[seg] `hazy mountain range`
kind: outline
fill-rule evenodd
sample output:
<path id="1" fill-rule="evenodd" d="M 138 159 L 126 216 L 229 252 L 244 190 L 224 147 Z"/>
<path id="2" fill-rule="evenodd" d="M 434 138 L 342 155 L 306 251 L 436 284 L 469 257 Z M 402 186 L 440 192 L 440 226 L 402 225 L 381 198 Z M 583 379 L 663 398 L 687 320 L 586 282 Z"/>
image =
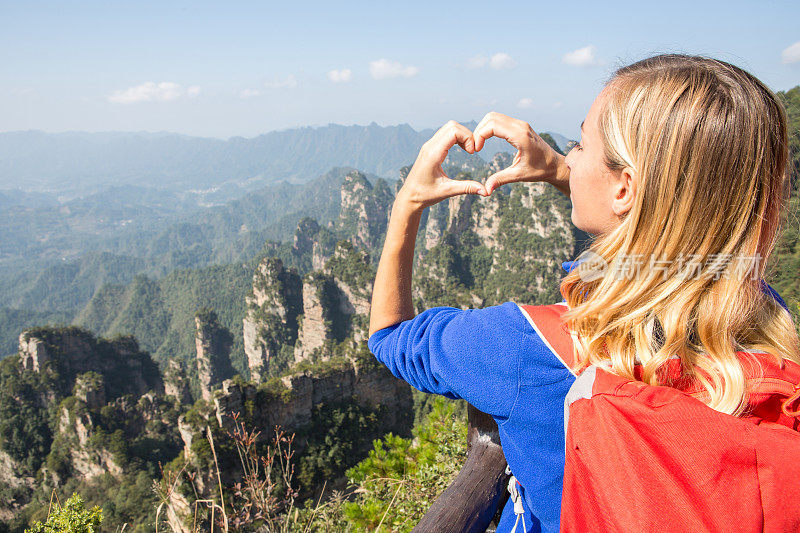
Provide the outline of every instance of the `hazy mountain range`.
<path id="1" fill-rule="evenodd" d="M 49 133 L 30 131 L 0 133 L 0 207 L 15 199 L 13 188 L 19 190 L 15 201 L 31 203 L 32 197 L 20 193 L 47 193 L 42 202 L 56 198 L 62 202 L 96 193 L 112 186 L 150 187 L 173 193 L 179 192 L 200 205 L 227 201 L 255 189 L 284 180 L 294 183 L 305 183 L 335 167 L 349 166 L 387 178 L 396 178 L 398 169 L 414 161 L 420 147 L 434 133 L 433 129 L 416 130 L 405 124 L 384 127 L 373 123 L 366 126 L 345 126 L 333 124 L 318 128 L 307 127 L 270 132 L 253 138 L 234 137 L 227 140 L 195 137 L 171 133 L 119 132 L 88 133 L 84 132 Z M 503 141 L 491 140 L 480 155 L 488 161 L 496 153 L 511 148 Z M 568 139 L 552 132 L 553 137 L 562 149 Z M 465 122 L 466 127 L 475 128 L 476 122 Z"/>

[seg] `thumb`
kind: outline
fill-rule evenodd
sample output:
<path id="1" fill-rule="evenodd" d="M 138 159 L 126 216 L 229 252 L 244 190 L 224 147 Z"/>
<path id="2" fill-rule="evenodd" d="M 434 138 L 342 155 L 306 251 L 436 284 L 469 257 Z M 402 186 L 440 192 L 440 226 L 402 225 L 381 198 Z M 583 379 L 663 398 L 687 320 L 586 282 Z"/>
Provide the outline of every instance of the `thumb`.
<path id="1" fill-rule="evenodd" d="M 468 180 L 456 180 L 448 179 L 446 183 L 445 191 L 448 196 L 453 196 L 465 194 L 477 194 L 483 196 L 487 196 L 489 194 L 482 183 Z"/>
<path id="2" fill-rule="evenodd" d="M 520 181 L 518 171 L 512 167 L 509 167 L 491 175 L 486 181 L 485 188 L 488 194 L 491 194 L 493 190 L 497 189 L 500 186 L 509 183 Z"/>

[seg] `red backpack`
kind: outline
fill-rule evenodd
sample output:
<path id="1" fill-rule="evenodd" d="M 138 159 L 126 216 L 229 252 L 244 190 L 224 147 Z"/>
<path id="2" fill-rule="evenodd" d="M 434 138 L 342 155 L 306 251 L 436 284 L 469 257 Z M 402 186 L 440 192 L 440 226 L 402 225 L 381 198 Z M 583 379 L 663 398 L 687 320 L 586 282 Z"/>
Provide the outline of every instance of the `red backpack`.
<path id="1" fill-rule="evenodd" d="M 561 512 L 562 532 L 636 531 L 800 531 L 800 410 L 793 410 L 800 399 L 800 365 L 788 360 L 777 364 L 769 354 L 738 352 L 746 373 L 750 395 L 748 416 L 736 417 L 713 410 L 699 400 L 705 393 L 701 386 L 687 382 L 682 388 L 654 386 L 620 377 L 598 366 L 590 366 L 578 375 L 565 400 L 565 464 Z M 520 306 L 529 314 L 531 322 L 550 349 L 569 367 L 573 361 L 572 338 L 559 318 L 568 307 L 564 303 L 545 306 Z M 680 377 L 680 360 L 676 358 L 667 371 Z"/>

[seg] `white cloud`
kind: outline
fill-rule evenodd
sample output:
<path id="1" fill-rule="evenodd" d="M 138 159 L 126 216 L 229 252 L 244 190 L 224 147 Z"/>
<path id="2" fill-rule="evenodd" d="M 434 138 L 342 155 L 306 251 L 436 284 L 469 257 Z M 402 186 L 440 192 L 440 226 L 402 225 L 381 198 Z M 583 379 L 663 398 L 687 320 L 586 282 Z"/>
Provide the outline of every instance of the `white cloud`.
<path id="1" fill-rule="evenodd" d="M 602 64 L 596 56 L 596 48 L 593 44 L 588 46 L 574 50 L 565 54 L 562 59 L 564 63 L 575 66 L 596 66 Z"/>
<path id="2" fill-rule="evenodd" d="M 529 98 L 525 97 L 527 98 L 521 98 L 517 103 L 517 107 L 520 108 L 524 109 L 528 109 L 533 107 L 534 103 L 533 99 Z"/>
<path id="3" fill-rule="evenodd" d="M 269 89 L 290 88 L 295 88 L 297 85 L 297 80 L 293 74 L 289 74 L 286 78 L 282 79 L 276 79 L 264 83 L 264 86 Z"/>
<path id="4" fill-rule="evenodd" d="M 346 69 L 335 70 L 337 69 L 331 70 L 326 74 L 329 80 L 334 83 L 346 83 L 352 81 L 352 73 L 350 69 Z"/>
<path id="5" fill-rule="evenodd" d="M 783 64 L 787 64 L 800 62 L 800 40 L 784 49 L 781 55 Z"/>
<path id="6" fill-rule="evenodd" d="M 186 90 L 179 84 L 172 82 L 146 82 L 139 85 L 116 91 L 107 97 L 108 102 L 126 104 L 145 102 L 163 102 L 172 101 L 185 96 L 194 97 L 200 93 L 200 86 L 191 86 Z"/>
<path id="7" fill-rule="evenodd" d="M 490 58 L 489 63 L 490 68 L 497 70 L 502 70 L 514 68 L 518 63 L 509 55 L 505 53 L 500 52 L 495 54 Z"/>
<path id="8" fill-rule="evenodd" d="M 563 107 L 563 103 L 562 101 L 558 101 L 553 104 L 553 108 L 555 109 L 559 109 Z"/>
<path id="9" fill-rule="evenodd" d="M 244 89 L 239 93 L 239 97 L 243 99 L 245 99 L 259 96 L 262 93 L 257 89 Z"/>
<path id="10" fill-rule="evenodd" d="M 379 59 L 381 60 L 371 61 L 369 65 L 369 69 L 371 74 L 374 79 L 387 79 L 401 77 L 412 77 L 418 74 L 419 70 L 416 66 L 405 66 L 395 61 L 391 61 L 387 59 Z"/>
<path id="11" fill-rule="evenodd" d="M 477 55 L 468 59 L 466 63 L 467 68 L 474 69 L 485 67 L 488 62 L 487 56 L 481 55 Z"/>

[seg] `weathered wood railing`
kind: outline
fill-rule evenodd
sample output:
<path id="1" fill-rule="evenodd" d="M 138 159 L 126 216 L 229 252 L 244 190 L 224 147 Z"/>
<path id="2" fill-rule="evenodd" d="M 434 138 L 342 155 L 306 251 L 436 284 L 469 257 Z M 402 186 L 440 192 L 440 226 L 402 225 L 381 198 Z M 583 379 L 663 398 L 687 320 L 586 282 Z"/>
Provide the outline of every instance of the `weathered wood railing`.
<path id="1" fill-rule="evenodd" d="M 469 405 L 468 414 L 467 458 L 457 477 L 432 505 L 413 531 L 417 533 L 435 532 L 440 533 L 481 533 L 485 532 L 497 510 L 507 500 L 508 494 L 506 490 L 509 476 L 505 474 L 506 462 L 500 443 L 497 425 L 490 416 Z"/>

